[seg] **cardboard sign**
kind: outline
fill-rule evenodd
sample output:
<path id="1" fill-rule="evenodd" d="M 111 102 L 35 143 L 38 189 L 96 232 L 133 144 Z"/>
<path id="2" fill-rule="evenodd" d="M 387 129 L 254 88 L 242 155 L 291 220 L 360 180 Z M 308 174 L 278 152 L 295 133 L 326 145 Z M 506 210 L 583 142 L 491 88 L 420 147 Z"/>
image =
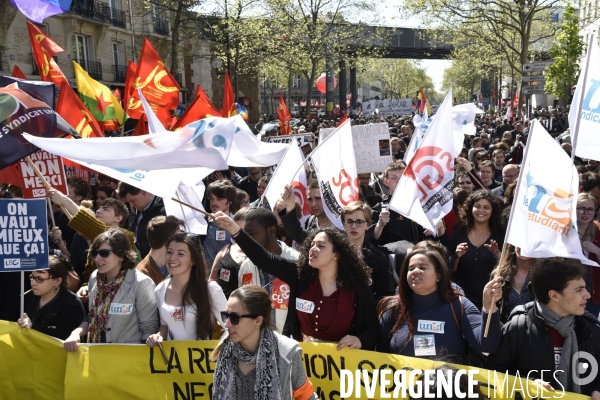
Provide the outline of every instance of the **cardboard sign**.
<path id="1" fill-rule="evenodd" d="M 358 125 L 352 126 L 352 137 L 358 174 L 384 171 L 386 166 L 393 161 L 391 154 L 389 128 L 387 123 L 377 123 L 379 124 Z M 330 135 L 336 128 L 329 128 L 327 129 L 321 129 L 319 135 L 319 141 L 320 143 Z"/>
<path id="2" fill-rule="evenodd" d="M 47 244 L 48 236 L 46 199 L 0 199 L 0 272 L 28 271 L 48 268 L 48 248 Z"/>
<path id="3" fill-rule="evenodd" d="M 313 148 L 312 145 L 314 141 L 312 134 L 302 134 L 300 135 L 289 135 L 281 136 L 269 137 L 269 143 L 290 143 L 293 139 L 297 140 L 299 145 L 302 150 L 304 157 L 311 152 Z"/>
<path id="4" fill-rule="evenodd" d="M 68 196 L 68 190 L 62 158 L 43 150 L 39 150 L 38 152 L 34 153 L 29 156 L 33 163 L 52 187 Z M 48 194 L 43 182 L 35 173 L 33 168 L 28 164 L 26 160 L 22 159 L 19 163 L 19 168 L 22 175 L 22 188 L 24 198 L 46 198 Z"/>
<path id="5" fill-rule="evenodd" d="M 367 117 L 372 115 L 377 110 L 380 116 L 397 115 L 411 115 L 413 110 L 412 98 L 406 98 L 404 99 L 396 99 L 374 100 L 366 101 L 362 103 L 362 108 L 363 116 Z"/>

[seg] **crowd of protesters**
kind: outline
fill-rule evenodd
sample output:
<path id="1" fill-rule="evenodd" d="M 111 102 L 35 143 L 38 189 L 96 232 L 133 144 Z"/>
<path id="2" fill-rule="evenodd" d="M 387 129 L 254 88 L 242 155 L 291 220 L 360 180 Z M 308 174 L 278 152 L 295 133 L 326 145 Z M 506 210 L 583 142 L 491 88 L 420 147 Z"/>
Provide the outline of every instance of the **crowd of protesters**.
<path id="1" fill-rule="evenodd" d="M 300 399 L 315 398 L 296 340 L 337 344 L 337 348 L 360 349 L 474 365 L 528 377 L 539 380 L 547 389 L 563 389 L 600 398 L 600 377 L 580 387 L 573 378 L 572 354 L 583 350 L 600 359 L 600 273 L 571 259 L 534 259 L 522 256 L 519 248 L 509 245 L 502 251 L 510 209 L 528 135 L 529 119 L 486 114 L 477 117 L 475 136 L 465 136 L 464 147 L 455 164 L 454 208 L 433 233 L 387 207 L 407 165 L 402 160 L 415 130 L 411 116 L 352 116 L 352 124 L 388 122 L 392 163 L 379 173 L 359 175 L 360 197 L 342 210 L 343 231 L 336 228 L 324 212 L 319 185 L 310 181 L 306 194 L 311 216 L 301 224 L 302 213 L 289 185 L 273 205 L 262 196 L 269 182 L 270 168 L 250 167 L 216 171 L 205 179 L 204 208 L 213 215 L 203 236 L 185 232 L 184 222 L 166 214 L 162 198 L 106 176 L 96 176 L 94 187 L 80 177 L 68 178 L 69 196 L 52 189 L 50 196 L 55 205 L 64 207 L 73 218 L 57 208 L 49 242 L 51 248 L 50 269 L 31 272 L 24 315 L 19 315 L 19 274 L 0 273 L 0 318 L 62 339 L 67 351 L 77 351 L 79 343 L 146 343 L 150 348 L 166 340 L 222 339 L 213 357 L 216 362 L 214 393 L 220 398 L 253 398 L 255 393 Z M 577 203 L 577 224 L 584 254 L 592 260 L 600 259 L 600 224 L 598 220 L 600 177 L 597 161 L 574 158 L 581 178 Z M 534 110 L 530 118 L 537 118 L 560 143 L 567 154 L 571 151 L 566 119 L 568 109 Z M 337 120 L 322 118 L 297 122 L 292 133 L 317 135 L 321 128 L 335 127 Z M 3 198 L 22 197 L 18 187 L 3 185 Z M 263 138 L 279 134 L 276 128 L 265 132 Z M 267 121 L 266 117 L 254 127 L 258 132 Z M 487 334 L 483 333 L 489 315 L 491 320 Z M 565 371 L 540 375 L 540 370 Z"/>

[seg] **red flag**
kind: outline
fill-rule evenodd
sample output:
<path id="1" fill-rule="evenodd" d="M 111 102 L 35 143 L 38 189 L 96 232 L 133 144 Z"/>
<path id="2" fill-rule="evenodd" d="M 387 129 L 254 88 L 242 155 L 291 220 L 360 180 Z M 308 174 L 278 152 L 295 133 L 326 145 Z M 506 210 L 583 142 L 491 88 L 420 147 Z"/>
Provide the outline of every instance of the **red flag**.
<path id="1" fill-rule="evenodd" d="M 228 72 L 226 69 L 225 78 L 223 101 L 221 111 L 221 116 L 226 118 L 233 116 L 237 114 L 237 109 L 235 99 L 235 97 L 229 76 Z"/>
<path id="2" fill-rule="evenodd" d="M 117 88 L 112 92 L 114 95 L 118 100 L 120 103 L 122 100 L 121 93 L 119 89 L 120 88 Z"/>
<path id="3" fill-rule="evenodd" d="M 518 91 L 515 91 L 515 94 L 513 102 L 513 107 L 518 108 L 519 98 L 520 95 Z"/>
<path id="4" fill-rule="evenodd" d="M 56 112 L 62 117 L 80 134 L 82 138 L 95 137 L 104 137 L 102 130 L 94 117 L 89 111 L 80 98 L 69 85 L 63 85 L 61 88 L 56 107 Z"/>
<path id="5" fill-rule="evenodd" d="M 27 78 L 17 65 L 15 65 L 13 69 L 12 76 L 13 77 L 22 79 L 27 80 Z"/>
<path id="6" fill-rule="evenodd" d="M 52 57 L 59 52 L 64 52 L 64 50 L 59 46 L 48 36 L 36 26 L 27 21 L 27 25 L 31 44 L 35 60 L 40 76 L 43 81 L 47 81 L 54 82 L 59 88 L 64 81 L 68 86 L 68 81 Z"/>
<path id="7" fill-rule="evenodd" d="M 22 179 L 22 175 L 17 162 L 16 164 L 10 165 L 0 170 L 0 183 L 10 184 L 16 186 L 22 187 L 23 184 Z"/>
<path id="8" fill-rule="evenodd" d="M 336 128 L 340 127 L 348 118 L 348 116 L 349 115 L 345 114 L 344 115 L 340 121 L 336 126 Z"/>
<path id="9" fill-rule="evenodd" d="M 290 124 L 291 116 L 288 110 L 282 95 L 280 92 L 280 99 L 279 108 L 277 112 L 278 119 L 280 127 L 280 135 L 287 135 L 291 134 L 291 129 Z"/>
<path id="10" fill-rule="evenodd" d="M 145 113 L 140 117 L 140 118 L 132 134 L 132 136 L 136 136 L 145 135 L 149 134 L 149 130 L 148 126 L 147 117 Z"/>
<path id="11" fill-rule="evenodd" d="M 419 88 L 419 90 L 417 102 L 417 108 L 422 112 L 424 112 L 426 105 L 426 98 L 425 96 L 422 88 Z"/>
<path id="12" fill-rule="evenodd" d="M 198 83 L 195 98 L 191 104 L 171 129 L 173 131 L 195 121 L 212 116 L 221 116 L 220 112 L 213 105 L 208 98 L 200 85 Z"/>
<path id="13" fill-rule="evenodd" d="M 130 96 L 137 101 L 130 100 L 129 108 L 134 110 L 142 108 L 137 89 L 141 90 L 143 95 L 159 119 L 165 127 L 170 126 L 172 117 L 170 111 L 175 110 L 179 103 L 179 97 L 180 87 L 176 80 L 166 68 L 160 57 L 148 39 L 145 38 L 135 76 L 133 83 L 133 91 Z"/>
<path id="14" fill-rule="evenodd" d="M 137 109 L 131 109 L 131 94 L 133 91 L 133 83 L 137 69 L 136 65 L 133 61 L 129 60 L 126 75 L 126 80 L 123 95 L 124 105 L 126 112 L 130 118 L 137 119 L 141 118 L 142 113 L 143 109 L 141 102 L 137 102 Z"/>

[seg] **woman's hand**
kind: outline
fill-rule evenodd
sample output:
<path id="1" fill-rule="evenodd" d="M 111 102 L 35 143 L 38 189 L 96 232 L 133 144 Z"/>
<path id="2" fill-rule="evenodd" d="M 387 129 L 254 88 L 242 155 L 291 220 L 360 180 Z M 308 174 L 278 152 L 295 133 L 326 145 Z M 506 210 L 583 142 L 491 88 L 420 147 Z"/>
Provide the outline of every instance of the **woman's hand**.
<path id="1" fill-rule="evenodd" d="M 83 303 L 87 303 L 89 300 L 89 295 L 88 286 L 82 286 L 77 292 L 77 296 Z"/>
<path id="2" fill-rule="evenodd" d="M 24 313 L 22 317 L 18 319 L 18 325 L 22 328 L 31 328 L 32 326 L 32 325 L 31 321 L 26 313 Z"/>
<path id="3" fill-rule="evenodd" d="M 485 248 L 487 248 L 497 259 L 500 257 L 501 253 L 499 250 L 498 244 L 495 240 L 491 240 L 490 243 L 491 244 L 484 244 Z"/>
<path id="4" fill-rule="evenodd" d="M 79 329 L 75 330 L 77 331 L 72 332 L 70 336 L 64 341 L 64 348 L 67 352 L 68 351 L 74 352 L 78 350 L 78 345 L 80 342 Z"/>
<path id="5" fill-rule="evenodd" d="M 48 193 L 50 198 L 53 203 L 59 206 L 64 206 L 68 204 L 68 197 L 61 192 L 53 188 L 51 188 Z"/>
<path id="6" fill-rule="evenodd" d="M 62 240 L 62 233 L 60 229 L 56 226 L 52 228 L 52 237 L 54 242 L 57 243 L 61 242 Z"/>
<path id="7" fill-rule="evenodd" d="M 160 333 L 158 333 L 149 336 L 146 341 L 147 346 L 151 348 L 157 345 L 164 340 Z"/>
<path id="8" fill-rule="evenodd" d="M 594 254 L 599 257 L 600 253 L 600 248 L 594 244 L 590 241 L 583 241 L 582 244 L 582 249 Z"/>
<path id="9" fill-rule="evenodd" d="M 233 236 L 237 234 L 240 230 L 240 227 L 228 216 L 221 211 L 217 211 L 219 212 L 214 213 L 214 222 L 221 228 L 226 230 Z"/>
<path id="10" fill-rule="evenodd" d="M 347 347 L 355 349 L 360 349 L 362 346 L 360 339 L 358 337 L 350 335 L 347 335 L 341 339 L 338 343 L 337 348 L 337 350 L 341 350 L 345 347 Z"/>
<path id="11" fill-rule="evenodd" d="M 457 247 L 455 253 L 455 258 L 457 259 L 463 256 L 467 252 L 468 248 L 468 243 L 464 242 L 465 243 L 460 243 Z"/>
<path id="12" fill-rule="evenodd" d="M 542 393 L 539 395 L 543 396 L 543 390 L 545 390 L 553 392 L 555 389 L 551 386 L 549 382 L 544 381 L 541 379 L 537 379 L 532 382 L 534 382 L 543 388 L 541 391 Z"/>
<path id="13" fill-rule="evenodd" d="M 290 185 L 285 185 L 284 191 L 281 196 L 282 201 L 284 204 L 288 213 L 293 211 L 295 207 L 295 197 L 293 193 L 293 187 Z"/>
<path id="14" fill-rule="evenodd" d="M 487 313 L 494 313 L 497 309 L 496 304 L 502 297 L 502 287 L 505 280 L 501 277 L 497 277 L 486 284 L 483 291 L 482 310 Z"/>

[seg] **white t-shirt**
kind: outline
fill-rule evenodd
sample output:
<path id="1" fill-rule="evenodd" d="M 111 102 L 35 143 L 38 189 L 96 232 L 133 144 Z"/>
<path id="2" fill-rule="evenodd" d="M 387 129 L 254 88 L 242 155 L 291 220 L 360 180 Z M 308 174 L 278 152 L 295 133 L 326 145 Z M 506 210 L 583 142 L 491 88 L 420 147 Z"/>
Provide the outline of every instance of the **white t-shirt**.
<path id="1" fill-rule="evenodd" d="M 155 296 L 160 316 L 161 325 L 167 325 L 169 330 L 165 340 L 196 340 L 196 324 L 195 326 L 196 311 L 194 307 L 189 305 L 185 307 L 185 313 L 182 306 L 172 306 L 165 303 L 165 294 L 171 278 L 168 278 L 159 284 L 155 290 Z M 213 316 L 224 329 L 225 325 L 221 318 L 221 311 L 225 311 L 227 301 L 220 286 L 215 281 L 209 281 L 208 286 L 209 295 L 211 302 L 211 309 Z"/>

